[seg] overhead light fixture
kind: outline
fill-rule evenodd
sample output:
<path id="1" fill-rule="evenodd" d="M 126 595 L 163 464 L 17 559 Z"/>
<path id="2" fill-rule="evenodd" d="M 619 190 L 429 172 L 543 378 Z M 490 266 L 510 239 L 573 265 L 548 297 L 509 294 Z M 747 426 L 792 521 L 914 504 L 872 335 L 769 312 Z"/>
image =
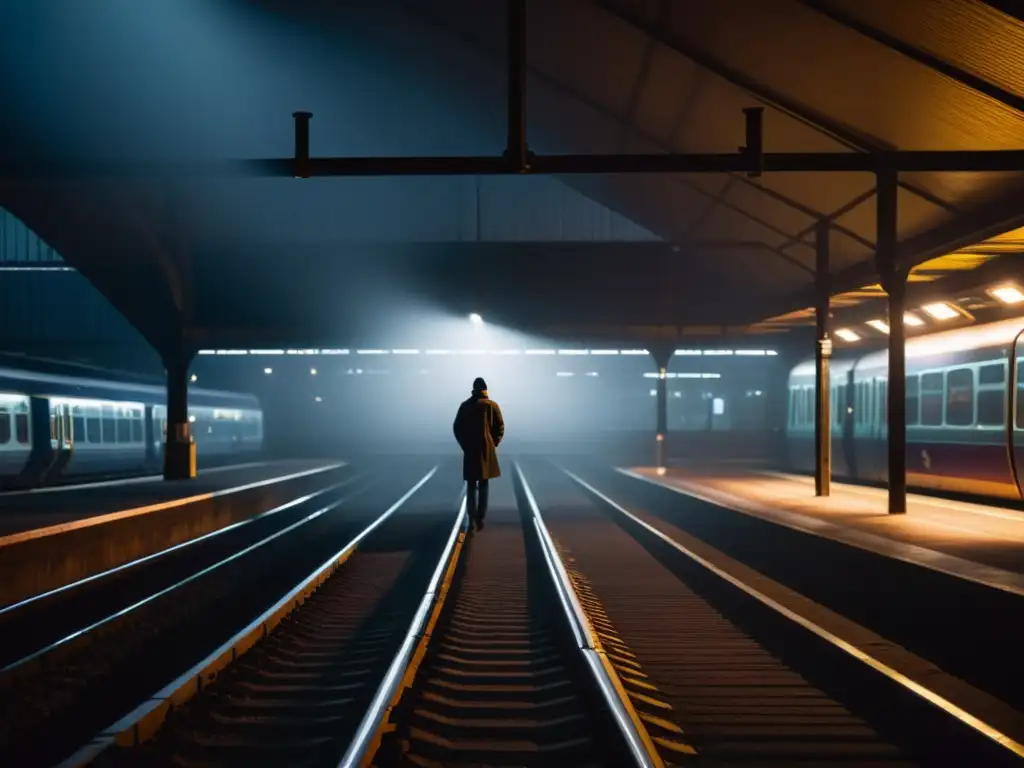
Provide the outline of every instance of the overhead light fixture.
<path id="1" fill-rule="evenodd" d="M 315 368 L 311 368 L 310 371 L 310 375 L 314 375 L 313 376 L 317 375 L 317 369 Z"/>
<path id="2" fill-rule="evenodd" d="M 867 321 L 866 324 L 884 334 L 890 334 L 890 329 L 889 324 L 883 320 L 878 319 Z"/>
<path id="3" fill-rule="evenodd" d="M 469 316 L 470 322 L 476 325 L 479 325 L 483 323 L 483 319 L 481 315 L 477 313 L 471 313 Z"/>
<path id="4" fill-rule="evenodd" d="M 927 305 L 921 308 L 933 318 L 940 321 L 952 319 L 958 316 L 958 312 L 948 304 L 939 302 Z"/>
<path id="5" fill-rule="evenodd" d="M 912 327 L 919 327 L 924 325 L 924 321 L 916 315 L 910 312 L 906 312 L 904 315 L 904 325 Z"/>
<path id="6" fill-rule="evenodd" d="M 843 328 L 835 331 L 835 335 L 842 340 L 848 342 L 855 342 L 861 339 L 859 334 L 848 328 Z"/>
<path id="7" fill-rule="evenodd" d="M 1012 305 L 1024 302 L 1024 293 L 1016 286 L 1012 284 L 1005 284 L 989 290 L 990 295 L 1005 304 Z"/>
<path id="8" fill-rule="evenodd" d="M 269 375 L 273 373 L 273 369 L 270 367 L 265 367 L 264 370 L 265 375 Z"/>
<path id="9" fill-rule="evenodd" d="M 192 374 L 190 378 L 191 382 L 196 382 L 198 378 L 196 374 Z"/>

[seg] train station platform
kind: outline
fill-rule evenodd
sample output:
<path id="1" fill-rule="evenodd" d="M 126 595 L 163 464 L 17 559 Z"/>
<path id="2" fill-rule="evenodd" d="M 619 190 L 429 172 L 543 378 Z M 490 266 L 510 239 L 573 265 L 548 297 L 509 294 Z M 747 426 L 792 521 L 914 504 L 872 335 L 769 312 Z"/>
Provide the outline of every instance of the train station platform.
<path id="1" fill-rule="evenodd" d="M 168 482 L 152 477 L 64 486 L 34 491 L 0 494 L 0 552 L 5 564 L 5 578 L 0 584 L 0 605 L 9 604 L 52 590 L 226 528 L 341 481 L 348 470 L 345 462 L 317 460 L 292 460 L 251 463 L 202 471 L 195 480 Z"/>
<path id="2" fill-rule="evenodd" d="M 814 478 L 736 464 L 720 464 L 665 468 L 643 467 L 619 468 L 621 473 L 760 519 L 1018 595 L 1024 595 L 1024 511 L 909 493 L 907 515 L 888 515 L 885 489 L 833 482 L 830 496 L 821 498 L 814 496 Z"/>
<path id="3" fill-rule="evenodd" d="M 182 506 L 324 471 L 338 466 L 338 462 L 292 460 L 251 462 L 202 470 L 194 480 L 167 482 L 160 476 L 148 476 L 0 493 L 0 547 L 32 539 Z"/>

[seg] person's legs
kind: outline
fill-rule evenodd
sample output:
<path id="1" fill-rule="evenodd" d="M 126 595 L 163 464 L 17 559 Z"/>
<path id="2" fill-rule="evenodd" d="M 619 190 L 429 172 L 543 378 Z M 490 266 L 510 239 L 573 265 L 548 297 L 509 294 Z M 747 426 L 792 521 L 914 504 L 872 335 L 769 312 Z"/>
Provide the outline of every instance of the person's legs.
<path id="1" fill-rule="evenodd" d="M 466 480 L 466 491 L 467 515 L 471 524 L 475 524 L 477 513 L 477 502 L 476 481 L 472 480 Z"/>
<path id="2" fill-rule="evenodd" d="M 483 479 L 478 482 L 479 492 L 479 496 L 477 510 L 478 527 L 482 527 L 487 510 L 489 493 L 489 480 Z"/>

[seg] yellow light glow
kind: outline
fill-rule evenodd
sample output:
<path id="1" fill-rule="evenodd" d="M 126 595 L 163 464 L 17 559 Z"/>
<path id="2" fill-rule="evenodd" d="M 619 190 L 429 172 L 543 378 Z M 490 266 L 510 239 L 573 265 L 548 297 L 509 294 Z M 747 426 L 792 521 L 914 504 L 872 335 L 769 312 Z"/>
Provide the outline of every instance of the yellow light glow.
<path id="1" fill-rule="evenodd" d="M 904 315 L 904 321 L 905 325 L 912 327 L 919 327 L 924 325 L 924 321 L 913 313 L 907 312 Z"/>
<path id="2" fill-rule="evenodd" d="M 935 303 L 921 307 L 924 311 L 936 320 L 948 320 L 957 317 L 959 313 L 949 305 L 945 303 Z"/>
<path id="3" fill-rule="evenodd" d="M 861 339 L 859 334 L 848 328 L 844 328 L 835 330 L 835 335 L 841 340 L 849 342 L 855 342 Z"/>
<path id="4" fill-rule="evenodd" d="M 992 289 L 988 292 L 995 298 L 1005 304 L 1013 305 L 1024 301 L 1024 293 L 1014 285 L 1003 285 Z"/>
<path id="5" fill-rule="evenodd" d="M 883 320 L 879 319 L 875 319 L 867 322 L 866 324 L 884 334 L 889 334 L 890 328 L 888 324 Z"/>

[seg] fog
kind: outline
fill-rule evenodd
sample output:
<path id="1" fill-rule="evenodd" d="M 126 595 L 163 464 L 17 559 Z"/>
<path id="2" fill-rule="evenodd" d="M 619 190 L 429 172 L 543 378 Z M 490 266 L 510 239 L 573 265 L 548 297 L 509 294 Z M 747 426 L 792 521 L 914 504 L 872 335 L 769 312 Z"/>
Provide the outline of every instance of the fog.
<path id="1" fill-rule="evenodd" d="M 506 423 L 507 452 L 628 454 L 643 459 L 652 452 L 657 426 L 657 388 L 660 375 L 648 350 L 619 347 L 576 346 L 526 334 L 488 322 L 471 322 L 468 314 L 455 316 L 438 311 L 392 324 L 387 337 L 408 339 L 407 344 L 319 349 L 239 349 L 203 350 L 192 367 L 200 384 L 253 392 L 264 406 L 267 450 L 288 455 L 347 455 L 360 452 L 455 452 L 451 425 L 459 404 L 469 396 L 474 378 L 486 379 L 491 397 L 500 404 Z M 742 439 L 741 435 L 761 436 L 771 429 L 770 389 L 780 380 L 773 350 L 680 349 L 666 373 L 668 431 L 687 434 L 692 449 L 695 435 Z"/>

